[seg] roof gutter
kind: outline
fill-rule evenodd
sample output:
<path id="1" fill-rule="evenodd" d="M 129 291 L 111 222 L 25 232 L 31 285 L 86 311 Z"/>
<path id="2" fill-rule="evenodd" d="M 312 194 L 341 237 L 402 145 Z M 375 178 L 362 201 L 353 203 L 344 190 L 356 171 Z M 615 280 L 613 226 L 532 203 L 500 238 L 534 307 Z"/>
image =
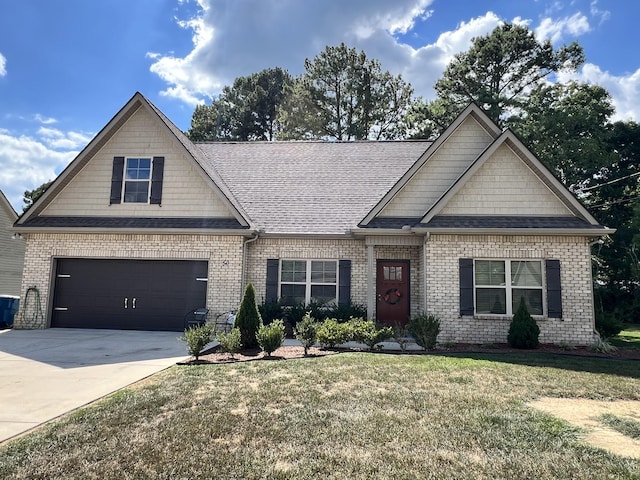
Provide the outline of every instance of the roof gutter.
<path id="1" fill-rule="evenodd" d="M 85 227 L 27 227 L 20 225 L 14 225 L 9 229 L 14 232 L 24 234 L 33 233 L 56 234 L 62 233 L 69 234 L 139 234 L 162 235 L 209 235 L 232 236 L 241 236 L 248 237 L 256 234 L 256 230 L 246 229 L 237 229 L 233 230 L 227 229 L 173 228 L 156 229 L 154 228 L 129 228 L 125 227 L 121 228 Z"/>

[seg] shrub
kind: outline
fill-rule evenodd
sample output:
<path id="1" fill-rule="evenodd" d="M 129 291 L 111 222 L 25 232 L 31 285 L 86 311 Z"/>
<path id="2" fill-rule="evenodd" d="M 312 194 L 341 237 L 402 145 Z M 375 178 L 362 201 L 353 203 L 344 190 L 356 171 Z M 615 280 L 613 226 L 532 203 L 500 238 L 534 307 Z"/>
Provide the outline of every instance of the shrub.
<path id="1" fill-rule="evenodd" d="M 228 332 L 222 332 L 217 335 L 217 339 L 220 344 L 220 347 L 223 352 L 230 354 L 232 358 L 242 347 L 240 330 L 237 328 L 233 328 Z"/>
<path id="2" fill-rule="evenodd" d="M 293 328 L 301 321 L 308 310 L 303 303 L 283 307 L 283 311 L 285 316 L 292 328 Z"/>
<path id="3" fill-rule="evenodd" d="M 262 319 L 258 310 L 255 300 L 255 290 L 252 284 L 248 283 L 241 303 L 235 318 L 234 324 L 240 331 L 242 345 L 246 348 L 254 348 L 257 346 L 256 333 L 262 323 Z"/>
<path id="4" fill-rule="evenodd" d="M 594 352 L 598 353 L 609 354 L 613 353 L 617 351 L 617 347 L 611 344 L 608 340 L 604 339 L 598 339 L 590 345 L 590 349 Z"/>
<path id="5" fill-rule="evenodd" d="M 350 336 L 350 328 L 348 324 L 344 323 L 339 323 L 337 319 L 333 318 L 330 318 L 323 321 L 317 329 L 317 341 L 326 348 L 332 348 L 349 340 Z"/>
<path id="6" fill-rule="evenodd" d="M 214 330 L 212 326 L 208 324 L 203 324 L 203 325 L 191 327 L 185 330 L 183 335 L 179 339 L 187 343 L 187 350 L 190 355 L 194 356 L 196 361 L 199 359 L 200 352 L 207 344 L 211 342 Z"/>
<path id="7" fill-rule="evenodd" d="M 264 302 L 257 307 L 262 318 L 263 324 L 268 325 L 274 320 L 283 318 L 283 308 L 282 304 L 278 301 L 273 301 L 269 302 Z"/>
<path id="8" fill-rule="evenodd" d="M 285 330 L 283 321 L 280 318 L 272 321 L 270 325 L 261 325 L 258 330 L 256 338 L 261 349 L 266 353 L 268 357 L 283 344 L 285 336 Z"/>
<path id="9" fill-rule="evenodd" d="M 366 306 L 349 302 L 350 303 L 343 304 L 333 305 L 327 309 L 328 318 L 335 318 L 343 321 L 347 321 L 351 318 L 367 318 L 367 311 Z"/>
<path id="10" fill-rule="evenodd" d="M 294 333 L 297 340 L 300 341 L 304 349 L 304 356 L 307 356 L 309 348 L 313 346 L 316 342 L 318 325 L 308 311 L 300 322 L 295 326 Z"/>
<path id="11" fill-rule="evenodd" d="M 366 320 L 362 318 L 351 318 L 347 324 L 350 330 L 351 339 L 359 343 L 364 343 L 372 350 L 381 342 L 385 341 L 393 336 L 393 329 L 390 327 L 377 327 L 374 322 Z"/>
<path id="12" fill-rule="evenodd" d="M 407 326 L 398 324 L 393 327 L 393 333 L 392 338 L 399 346 L 402 352 L 406 351 L 406 347 L 409 342 L 408 335 L 409 334 Z"/>
<path id="13" fill-rule="evenodd" d="M 515 348 L 537 348 L 539 344 L 538 340 L 539 336 L 540 330 L 536 322 L 529 313 L 525 303 L 524 298 L 521 298 L 520 304 L 511 322 L 507 339 L 509 345 Z"/>
<path id="14" fill-rule="evenodd" d="M 440 319 L 433 315 L 421 314 L 411 319 L 407 327 L 408 332 L 411 334 L 417 344 L 425 350 L 435 349 L 437 337 L 440 332 Z"/>
<path id="15" fill-rule="evenodd" d="M 595 325 L 597 331 L 603 339 L 607 339 L 617 335 L 622 331 L 624 327 L 622 322 L 618 321 L 615 314 L 606 312 L 597 312 L 596 317 Z"/>

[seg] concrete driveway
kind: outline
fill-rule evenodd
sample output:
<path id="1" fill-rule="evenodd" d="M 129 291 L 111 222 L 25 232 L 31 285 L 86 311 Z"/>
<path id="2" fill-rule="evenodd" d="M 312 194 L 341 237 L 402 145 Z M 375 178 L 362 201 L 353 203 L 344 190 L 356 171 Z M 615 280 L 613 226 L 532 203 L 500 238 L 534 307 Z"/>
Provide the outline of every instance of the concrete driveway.
<path id="1" fill-rule="evenodd" d="M 42 330 L 0 330 L 0 438 L 1 442 L 158 372 L 187 357 L 186 343 L 178 340 L 179 332 L 154 332 L 74 329 L 46 329 Z"/>

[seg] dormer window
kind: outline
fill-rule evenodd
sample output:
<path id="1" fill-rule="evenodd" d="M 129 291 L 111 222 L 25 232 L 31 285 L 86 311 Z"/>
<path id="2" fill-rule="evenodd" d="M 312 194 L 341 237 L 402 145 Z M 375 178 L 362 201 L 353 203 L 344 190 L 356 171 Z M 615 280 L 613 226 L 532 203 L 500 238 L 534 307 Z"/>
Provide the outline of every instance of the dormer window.
<path id="1" fill-rule="evenodd" d="M 151 176 L 151 158 L 127 158 L 126 163 L 125 176 L 123 184 L 123 194 L 122 198 L 124 203 L 149 203 Z"/>

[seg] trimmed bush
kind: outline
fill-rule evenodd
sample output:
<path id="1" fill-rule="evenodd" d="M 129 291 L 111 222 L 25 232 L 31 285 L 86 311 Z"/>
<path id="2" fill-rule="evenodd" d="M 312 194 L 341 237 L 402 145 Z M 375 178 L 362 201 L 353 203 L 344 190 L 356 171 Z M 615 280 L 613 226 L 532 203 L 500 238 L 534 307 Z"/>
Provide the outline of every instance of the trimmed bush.
<path id="1" fill-rule="evenodd" d="M 242 345 L 246 348 L 254 348 L 258 345 L 256 337 L 257 332 L 262 323 L 262 319 L 257 307 L 255 299 L 255 289 L 250 282 L 246 287 L 245 292 L 234 322 L 234 326 L 240 330 Z"/>
<path id="2" fill-rule="evenodd" d="M 368 346 L 370 350 L 374 350 L 377 345 L 393 336 L 393 329 L 390 327 L 384 327 L 378 328 L 374 322 L 366 320 L 362 318 L 351 318 L 348 323 L 351 339 L 356 342 L 363 343 Z"/>
<path id="3" fill-rule="evenodd" d="M 313 346 L 316 342 L 318 324 L 316 322 L 309 312 L 307 312 L 300 322 L 295 326 L 294 331 L 295 337 L 302 345 L 304 349 L 304 356 L 307 356 L 309 348 Z"/>
<path id="4" fill-rule="evenodd" d="M 617 320 L 615 314 L 611 313 L 603 312 L 597 312 L 596 317 L 595 326 L 597 331 L 600 335 L 602 339 L 608 339 L 619 334 L 623 330 L 624 326 L 621 322 Z"/>
<path id="5" fill-rule="evenodd" d="M 213 334 L 214 330 L 212 326 L 208 324 L 203 324 L 203 325 L 191 327 L 185 330 L 183 335 L 179 339 L 186 342 L 188 354 L 194 356 L 196 361 L 199 359 L 200 353 L 206 345 L 212 341 Z"/>
<path id="6" fill-rule="evenodd" d="M 515 348 L 530 349 L 537 348 L 539 344 L 539 339 L 540 330 L 536 322 L 529 313 L 523 298 L 521 298 L 520 304 L 511 322 L 507 339 L 509 345 Z"/>
<path id="7" fill-rule="evenodd" d="M 242 347 L 240 330 L 237 328 L 232 328 L 230 332 L 225 333 L 225 332 L 218 333 L 216 337 L 217 340 L 220 344 L 220 348 L 222 352 L 230 354 L 232 358 Z"/>
<path id="8" fill-rule="evenodd" d="M 414 339 L 417 344 L 425 350 L 430 350 L 435 349 L 436 345 L 437 337 L 440 332 L 440 319 L 433 315 L 421 314 L 411 319 L 407 327 L 408 331 Z"/>
<path id="9" fill-rule="evenodd" d="M 257 341 L 261 349 L 266 353 L 268 357 L 283 344 L 285 336 L 285 330 L 283 321 L 280 318 L 272 321 L 270 325 L 261 325 L 257 333 Z"/>
<path id="10" fill-rule="evenodd" d="M 346 323 L 339 323 L 337 319 L 333 318 L 330 318 L 321 323 L 317 330 L 317 340 L 324 348 L 332 348 L 339 344 L 347 342 L 350 337 L 350 326 Z"/>

